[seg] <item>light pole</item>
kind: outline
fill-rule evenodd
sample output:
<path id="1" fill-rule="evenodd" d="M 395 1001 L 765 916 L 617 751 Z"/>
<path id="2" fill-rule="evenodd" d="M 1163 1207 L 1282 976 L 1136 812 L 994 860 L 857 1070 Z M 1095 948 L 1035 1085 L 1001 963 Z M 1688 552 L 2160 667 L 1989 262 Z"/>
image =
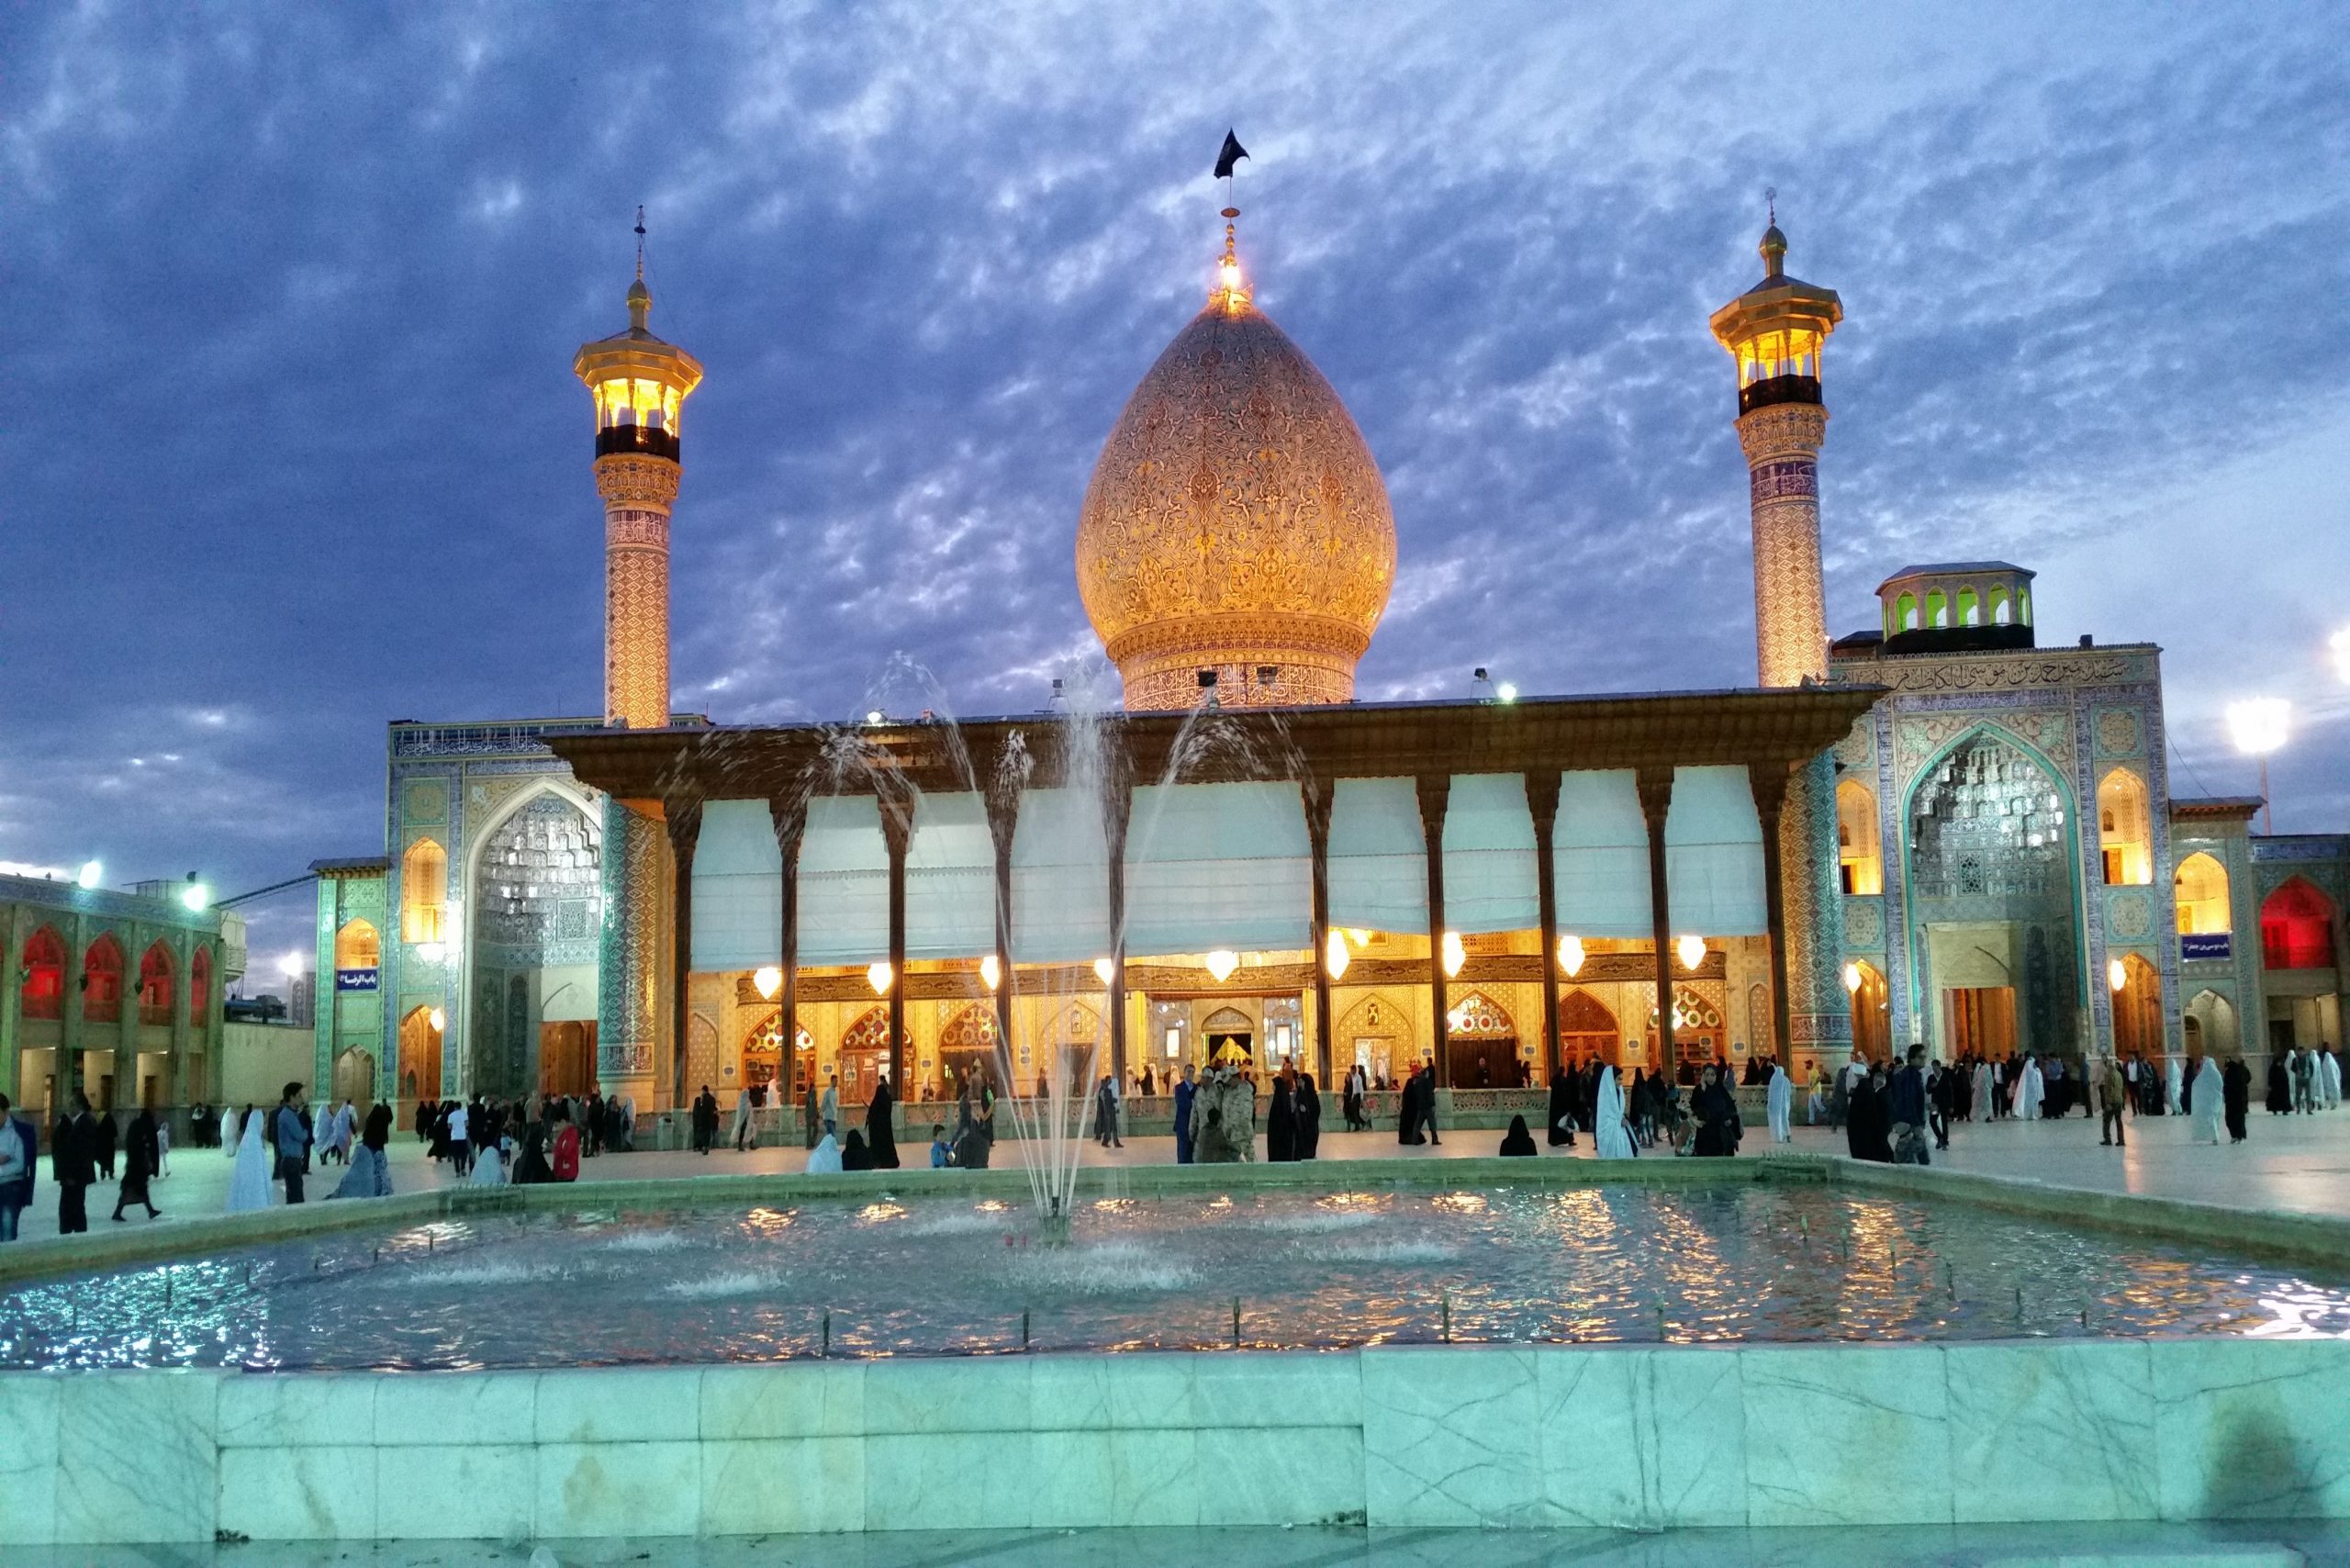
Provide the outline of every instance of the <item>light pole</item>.
<path id="1" fill-rule="evenodd" d="M 2232 742 L 2241 753 L 2258 757 L 2260 768 L 2260 790 L 2263 802 L 2264 834 L 2273 834 L 2273 807 L 2271 803 L 2267 767 L 2268 756 L 2286 744 L 2289 734 L 2290 706 L 2284 699 L 2255 697 L 2229 704 L 2225 712 Z"/>

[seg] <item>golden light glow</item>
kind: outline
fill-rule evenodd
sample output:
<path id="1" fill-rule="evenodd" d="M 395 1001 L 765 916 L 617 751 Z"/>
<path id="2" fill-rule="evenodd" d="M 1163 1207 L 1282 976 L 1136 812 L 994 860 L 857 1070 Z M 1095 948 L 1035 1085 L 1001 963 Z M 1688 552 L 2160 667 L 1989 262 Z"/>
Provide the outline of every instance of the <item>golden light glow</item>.
<path id="1" fill-rule="evenodd" d="M 436 1034 L 444 1031 L 446 1020 L 444 1010 L 436 1006 L 431 1010 L 428 1015 L 428 1024 Z"/>
<path id="2" fill-rule="evenodd" d="M 1335 981 L 1342 979 L 1350 962 L 1350 956 L 1346 934 L 1333 929 L 1327 935 L 1325 949 L 1326 969 L 1330 979 Z"/>
<path id="3" fill-rule="evenodd" d="M 1848 963 L 1843 966 L 1842 974 L 1842 982 L 1849 994 L 1857 994 L 1863 982 L 1863 977 L 1858 964 Z"/>
<path id="4" fill-rule="evenodd" d="M 2125 990 L 2128 980 L 2126 967 L 2121 959 L 2113 959 L 2109 962 L 2108 978 L 2110 990 L 2117 994 Z"/>
<path id="5" fill-rule="evenodd" d="M 781 989 L 782 976 L 779 967 L 768 966 L 755 969 L 753 978 L 754 988 L 763 1000 L 773 1001 Z"/>
<path id="6" fill-rule="evenodd" d="M 1466 956 L 1465 946 L 1460 935 L 1453 932 L 1446 932 L 1441 940 L 1441 958 L 1444 972 L 1448 978 L 1456 977 L 1465 963 Z"/>
<path id="7" fill-rule="evenodd" d="M 1105 987 L 1111 984 L 1115 974 L 1115 966 L 1112 958 L 1103 956 L 1094 960 L 1092 966 L 1093 970 L 1099 980 Z"/>
<path id="8" fill-rule="evenodd" d="M 994 953 L 982 956 L 979 966 L 979 974 L 986 988 L 991 992 L 999 989 L 1002 979 L 1001 966 Z"/>
<path id="9" fill-rule="evenodd" d="M 2224 712 L 2234 745 L 2245 755 L 2266 756 L 2281 748 L 2289 737 L 2290 705 L 2282 699 L 2256 698 L 2230 703 Z"/>
<path id="10" fill-rule="evenodd" d="M 1371 931 L 1360 928 L 1347 928 L 1345 935 L 1358 951 L 1368 946 L 1373 935 Z"/>
<path id="11" fill-rule="evenodd" d="M 1707 949 L 1702 937 L 1686 934 L 1676 940 L 1675 949 L 1683 967 L 1693 971 L 1703 962 Z"/>
<path id="12" fill-rule="evenodd" d="M 1203 956 L 1203 964 L 1210 975 L 1219 983 L 1225 982 L 1238 967 L 1239 958 L 1236 952 L 1224 949 L 1211 950 Z M 1104 974 L 1104 984 L 1108 982 L 1108 975 Z"/>
<path id="13" fill-rule="evenodd" d="M 869 985 L 877 996 L 888 994 L 894 979 L 894 972 L 890 964 L 884 959 L 872 964 L 866 972 Z"/>
<path id="14" fill-rule="evenodd" d="M 1585 950 L 1579 937 L 1570 933 L 1560 937 L 1557 951 L 1559 969 L 1562 974 L 1571 979 L 1578 975 L 1585 961 Z"/>

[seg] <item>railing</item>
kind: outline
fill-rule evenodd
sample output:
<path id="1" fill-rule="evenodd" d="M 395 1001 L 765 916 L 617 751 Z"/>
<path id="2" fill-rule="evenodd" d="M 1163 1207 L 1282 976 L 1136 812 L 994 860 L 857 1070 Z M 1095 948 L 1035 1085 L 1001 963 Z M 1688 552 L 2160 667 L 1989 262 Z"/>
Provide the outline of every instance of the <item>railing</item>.
<path id="1" fill-rule="evenodd" d="M 1796 403 L 1820 404 L 1822 398 L 1818 378 L 1810 375 L 1789 375 L 1761 379 L 1741 387 L 1740 393 L 1740 410 L 1741 414 L 1762 407 Z"/>
<path id="2" fill-rule="evenodd" d="M 675 461 L 679 461 L 679 439 L 675 432 L 656 427 L 634 424 L 624 424 L 609 427 L 598 432 L 596 449 L 597 456 L 629 454 L 642 454 Z"/>

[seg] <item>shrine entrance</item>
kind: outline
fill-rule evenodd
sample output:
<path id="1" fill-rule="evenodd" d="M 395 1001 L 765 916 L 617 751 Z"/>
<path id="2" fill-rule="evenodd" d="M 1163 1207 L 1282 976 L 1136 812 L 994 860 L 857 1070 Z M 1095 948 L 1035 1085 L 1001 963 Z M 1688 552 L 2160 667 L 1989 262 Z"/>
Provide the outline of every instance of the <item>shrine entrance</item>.
<path id="1" fill-rule="evenodd" d="M 1575 990 L 1561 998 L 1560 1009 L 1560 1061 L 1571 1070 L 1581 1070 L 1595 1060 L 1612 1066 L 1620 1066 L 1620 1039 L 1617 1022 L 1612 1012 L 1587 991 Z"/>
<path id="2" fill-rule="evenodd" d="M 1518 1087 L 1517 1032 L 1511 1015 L 1482 993 L 1472 991 L 1453 1005 L 1448 1016 L 1448 1063 L 1450 1072 L 1450 1086 L 1455 1089 L 1493 1089 Z"/>

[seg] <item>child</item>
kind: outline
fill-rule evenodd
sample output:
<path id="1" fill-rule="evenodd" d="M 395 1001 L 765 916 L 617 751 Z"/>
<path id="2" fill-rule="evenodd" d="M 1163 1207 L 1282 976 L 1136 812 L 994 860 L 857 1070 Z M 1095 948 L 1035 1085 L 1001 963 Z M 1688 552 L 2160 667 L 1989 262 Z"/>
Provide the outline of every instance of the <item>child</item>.
<path id="1" fill-rule="evenodd" d="M 951 1152 L 946 1141 L 946 1130 L 943 1124 L 934 1124 L 932 1143 L 930 1150 L 930 1166 L 934 1169 L 947 1168 L 952 1162 Z"/>

